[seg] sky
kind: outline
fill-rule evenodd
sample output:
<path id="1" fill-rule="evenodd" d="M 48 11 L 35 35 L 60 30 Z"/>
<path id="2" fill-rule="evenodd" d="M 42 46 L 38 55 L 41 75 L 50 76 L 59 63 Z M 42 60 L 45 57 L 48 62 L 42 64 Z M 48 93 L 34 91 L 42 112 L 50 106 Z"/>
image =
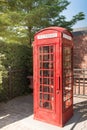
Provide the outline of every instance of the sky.
<path id="1" fill-rule="evenodd" d="M 63 12 L 63 15 L 65 15 L 67 19 L 68 20 L 72 19 L 72 15 L 73 16 L 79 13 L 79 12 L 83 12 L 85 15 L 85 19 L 77 22 L 73 27 L 74 28 L 76 28 L 87 27 L 87 0 L 67 0 L 72 3 L 69 4 L 71 5 L 68 5 L 66 10 Z"/>

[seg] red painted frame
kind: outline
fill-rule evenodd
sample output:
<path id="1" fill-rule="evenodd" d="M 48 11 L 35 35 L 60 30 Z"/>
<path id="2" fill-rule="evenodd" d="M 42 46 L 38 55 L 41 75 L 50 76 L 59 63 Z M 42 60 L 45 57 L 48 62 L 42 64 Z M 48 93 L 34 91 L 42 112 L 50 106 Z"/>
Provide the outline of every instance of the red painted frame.
<path id="1" fill-rule="evenodd" d="M 63 66 L 63 50 L 64 46 L 71 48 L 71 50 L 73 49 L 73 45 L 72 34 L 67 30 L 63 28 L 59 27 L 48 27 L 36 33 L 34 38 L 33 47 L 33 67 L 34 73 L 33 77 L 34 91 L 34 119 L 40 120 L 45 122 L 53 124 L 61 127 L 70 119 L 73 114 L 73 65 L 72 67 L 73 61 L 71 61 L 71 70 L 70 70 L 72 73 L 71 81 L 71 85 L 70 86 L 72 91 L 69 92 L 71 93 L 66 94 L 66 97 L 71 94 L 72 98 L 72 99 L 69 98 L 67 102 L 69 103 L 70 101 L 71 105 L 67 107 L 69 108 L 64 110 L 66 111 L 63 111 L 64 107 L 64 102 L 63 87 L 64 87 L 63 83 L 64 79 L 63 77 L 64 73 Z M 54 90 L 53 94 L 54 94 L 52 102 L 50 101 L 52 103 L 53 103 L 54 108 L 50 109 L 42 107 L 41 108 L 39 104 L 40 96 L 39 98 L 40 88 L 40 76 L 39 72 L 40 70 L 39 63 L 40 65 L 39 52 L 39 47 L 43 47 L 43 51 L 44 51 L 44 47 L 50 48 L 50 46 L 53 46 L 54 48 L 54 52 L 53 52 L 55 59 L 53 67 L 54 71 L 53 70 L 54 78 L 53 76 L 54 82 L 53 87 L 54 85 Z M 42 92 L 42 95 L 44 95 L 44 92 Z M 71 55 L 71 60 L 72 58 L 72 53 Z M 50 58 L 50 54 L 48 54 L 49 56 Z M 45 85 L 41 86 L 44 87 L 44 86 Z M 44 62 L 43 60 L 42 63 Z M 44 72 L 44 67 L 43 70 Z M 43 78 L 42 80 L 44 80 Z M 44 76 L 43 77 L 44 79 Z M 43 99 L 43 96 L 42 97 Z"/>

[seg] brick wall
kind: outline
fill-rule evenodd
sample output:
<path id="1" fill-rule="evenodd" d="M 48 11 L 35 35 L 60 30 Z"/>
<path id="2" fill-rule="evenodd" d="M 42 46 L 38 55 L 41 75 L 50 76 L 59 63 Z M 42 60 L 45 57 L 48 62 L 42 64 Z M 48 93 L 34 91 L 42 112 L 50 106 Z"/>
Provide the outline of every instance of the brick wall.
<path id="1" fill-rule="evenodd" d="M 74 80 L 74 94 L 79 95 L 86 95 L 87 97 L 87 29 L 83 30 L 81 30 L 73 32 L 74 40 L 74 49 L 73 53 L 74 51 L 73 60 L 73 66 L 75 70 L 75 68 L 78 69 L 83 69 L 81 70 L 76 70 L 77 72 L 75 73 Z"/>
<path id="2" fill-rule="evenodd" d="M 74 63 L 73 64 L 74 68 L 87 68 L 87 31 L 78 31 L 73 33 L 74 39 L 74 52 L 73 61 Z"/>

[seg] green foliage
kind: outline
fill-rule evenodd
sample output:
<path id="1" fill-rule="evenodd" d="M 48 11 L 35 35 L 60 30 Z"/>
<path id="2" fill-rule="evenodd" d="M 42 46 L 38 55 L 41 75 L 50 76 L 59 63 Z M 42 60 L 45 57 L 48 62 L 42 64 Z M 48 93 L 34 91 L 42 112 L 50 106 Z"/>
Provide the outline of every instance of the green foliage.
<path id="1" fill-rule="evenodd" d="M 43 27 L 54 26 L 59 26 L 67 28 L 71 30 L 72 30 L 72 26 L 77 22 L 84 19 L 84 15 L 83 12 L 80 12 L 74 16 L 72 18 L 70 21 L 67 21 L 66 18 L 62 13 L 67 7 L 67 6 L 71 3 L 67 1 L 69 0 L 25 0 L 27 1 L 21 0 L 5 0 L 0 3 L 0 26 L 1 24 L 0 29 L 2 30 L 0 33 L 4 40 L 9 43 L 14 43 L 12 42 L 24 44 L 26 43 L 31 44 L 32 42 L 34 33 L 40 29 L 45 28 Z"/>
<path id="2" fill-rule="evenodd" d="M 0 101 L 11 98 L 13 98 L 13 97 L 21 95 L 30 91 L 28 85 L 27 75 L 32 75 L 32 48 L 30 48 L 26 45 L 14 44 L 9 44 L 2 42 L 0 42 Z"/>

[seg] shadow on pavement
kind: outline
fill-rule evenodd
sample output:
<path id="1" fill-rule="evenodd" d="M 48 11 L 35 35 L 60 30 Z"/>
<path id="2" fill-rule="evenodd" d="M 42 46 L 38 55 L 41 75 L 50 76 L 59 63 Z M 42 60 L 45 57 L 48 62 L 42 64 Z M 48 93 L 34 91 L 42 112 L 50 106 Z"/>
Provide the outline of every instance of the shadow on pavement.
<path id="1" fill-rule="evenodd" d="M 16 98 L 6 103 L 1 103 L 0 106 L 0 129 L 8 125 L 23 119 L 27 117 L 31 117 L 29 116 L 32 115 L 33 111 L 33 96 L 31 95 L 27 95 L 29 96 L 24 96 Z M 63 128 L 59 128 L 59 129 L 63 129 L 64 127 L 64 130 L 66 129 L 69 130 L 73 130 L 77 124 L 78 122 L 82 122 L 87 120 L 87 100 L 83 101 L 85 100 L 80 100 L 79 98 L 79 102 L 75 103 L 74 106 L 74 113 L 73 117 L 69 120 Z"/>
<path id="2" fill-rule="evenodd" d="M 15 122 L 23 119 L 31 115 L 32 115 L 33 111 L 33 99 L 32 95 L 27 95 L 29 96 L 24 96 L 16 98 L 6 103 L 0 103 L 0 128 L 5 127 L 5 126 Z"/>
<path id="3" fill-rule="evenodd" d="M 74 129 L 78 122 L 79 123 L 87 120 L 87 99 L 85 102 L 84 100 L 78 103 L 74 104 L 74 112 L 73 117 L 65 124 L 68 125 L 74 123 L 74 124 L 71 129 L 72 130 Z M 79 99 L 80 101 L 80 98 Z"/>

